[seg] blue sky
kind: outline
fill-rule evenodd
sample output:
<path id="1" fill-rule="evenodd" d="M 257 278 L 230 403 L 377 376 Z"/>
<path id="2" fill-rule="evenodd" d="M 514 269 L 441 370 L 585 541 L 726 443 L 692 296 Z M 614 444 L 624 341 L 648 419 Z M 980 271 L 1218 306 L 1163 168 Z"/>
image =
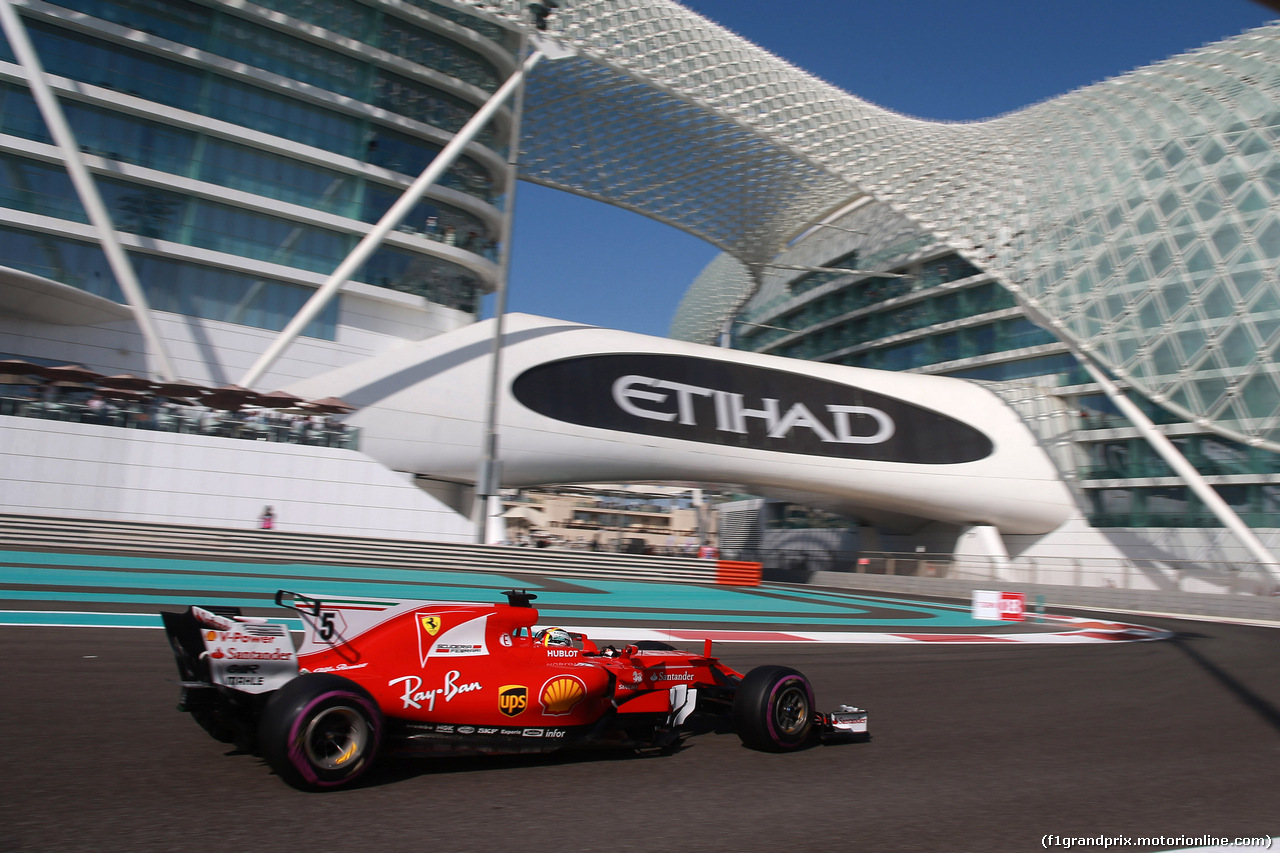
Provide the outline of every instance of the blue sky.
<path id="1" fill-rule="evenodd" d="M 761 0 L 682 0 L 684 5 L 842 89 L 884 107 L 927 119 L 966 120 L 993 117 L 1265 23 L 1276 15 L 1253 0 L 1074 0 L 1056 3 L 1039 0 Z M 664 337 L 686 287 L 718 252 L 707 243 L 672 228 L 603 204 L 522 182 L 518 193 L 509 309 Z"/>

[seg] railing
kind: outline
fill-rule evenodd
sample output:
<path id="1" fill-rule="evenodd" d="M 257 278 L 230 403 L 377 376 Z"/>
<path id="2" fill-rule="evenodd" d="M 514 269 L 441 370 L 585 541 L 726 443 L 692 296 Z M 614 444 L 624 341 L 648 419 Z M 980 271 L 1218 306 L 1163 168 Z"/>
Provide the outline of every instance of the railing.
<path id="1" fill-rule="evenodd" d="M 1280 457 L 1268 452 L 1266 456 L 1254 459 L 1220 460 L 1187 454 L 1187 459 L 1199 473 L 1208 476 L 1266 475 L 1280 473 Z M 1169 465 L 1160 460 L 1141 460 L 1119 464 L 1080 466 L 1077 470 L 1079 479 L 1083 481 L 1096 480 L 1171 477 L 1177 476 Z"/>
<path id="2" fill-rule="evenodd" d="M 477 545 L 290 532 L 282 530 L 234 529 L 184 525 L 41 516 L 0 514 L 0 551 L 51 550 L 102 555 L 120 555 L 269 564 L 327 565 L 336 560 L 343 566 L 414 570 L 473 571 L 514 577 L 529 575 L 571 578 L 575 577 L 689 584 L 742 584 L 741 566 L 727 573 L 718 560 L 619 553 L 588 552 L 558 548 L 528 548 L 494 545 Z"/>
<path id="3" fill-rule="evenodd" d="M 1176 512 L 1164 512 L 1141 510 L 1133 510 L 1126 512 L 1088 512 L 1087 517 L 1092 526 L 1098 528 L 1222 528 L 1222 519 L 1207 510 L 1191 510 Z M 1253 528 L 1280 528 L 1280 513 L 1274 512 L 1246 510 L 1236 507 L 1237 514 L 1244 523 Z"/>
<path id="4" fill-rule="evenodd" d="M 320 423 L 307 419 L 243 416 L 236 413 L 175 406 L 155 407 L 141 404 L 96 408 L 80 402 L 50 402 L 0 396 L 0 415 L 72 422 L 131 429 L 143 429 L 165 432 L 357 450 L 359 446 L 359 429 L 334 422 Z"/>
<path id="5" fill-rule="evenodd" d="M 1143 560 L 1116 558 L 1019 558 L 1003 559 L 934 553 L 910 553 L 767 549 L 725 549 L 722 559 L 760 561 L 769 580 L 803 582 L 816 572 L 1001 582 L 1015 581 L 1024 583 L 1127 590 L 1147 590 L 1204 594 L 1269 595 L 1276 589 L 1264 565 L 1247 561 L 1179 560 Z"/>

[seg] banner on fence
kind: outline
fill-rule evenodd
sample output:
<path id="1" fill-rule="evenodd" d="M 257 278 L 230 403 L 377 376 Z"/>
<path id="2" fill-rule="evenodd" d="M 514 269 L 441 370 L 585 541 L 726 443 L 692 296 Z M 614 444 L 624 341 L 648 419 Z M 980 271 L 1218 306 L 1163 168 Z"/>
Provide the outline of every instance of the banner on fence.
<path id="1" fill-rule="evenodd" d="M 996 591 L 974 590 L 972 596 L 972 615 L 973 619 L 999 621 L 1025 621 L 1026 599 L 1025 593 Z"/>

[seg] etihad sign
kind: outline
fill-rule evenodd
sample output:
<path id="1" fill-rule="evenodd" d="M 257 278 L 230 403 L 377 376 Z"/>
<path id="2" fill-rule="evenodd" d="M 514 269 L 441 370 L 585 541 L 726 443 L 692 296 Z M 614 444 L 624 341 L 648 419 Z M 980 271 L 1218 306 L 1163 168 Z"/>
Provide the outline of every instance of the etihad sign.
<path id="1" fill-rule="evenodd" d="M 613 401 L 624 411 L 635 416 L 668 422 L 676 420 L 683 425 L 697 426 L 697 411 L 693 404 L 695 397 L 711 397 L 714 401 L 715 427 L 718 431 L 746 434 L 748 419 L 757 418 L 763 422 L 769 438 L 786 438 L 794 428 L 808 429 L 824 442 L 876 444 L 886 441 L 894 435 L 895 423 L 884 411 L 870 407 L 827 404 L 824 409 L 833 417 L 834 430 L 814 415 L 803 402 L 794 402 L 785 414 L 780 415 L 780 400 L 773 398 L 762 399 L 759 408 L 749 408 L 742 394 L 700 387 L 678 382 L 628 374 L 613 383 Z M 850 415 L 862 415 L 875 421 L 875 431 L 869 435 L 853 435 L 850 430 Z M 661 410 L 675 399 L 676 410 Z"/>
<path id="2" fill-rule="evenodd" d="M 714 359 L 668 354 L 634 353 L 580 356 L 542 364 L 525 371 L 512 383 L 512 393 L 526 408 L 559 421 L 627 433 L 785 453 L 923 464 L 956 464 L 984 459 L 994 451 L 992 441 L 976 428 L 944 414 L 887 395 L 803 374 Z"/>

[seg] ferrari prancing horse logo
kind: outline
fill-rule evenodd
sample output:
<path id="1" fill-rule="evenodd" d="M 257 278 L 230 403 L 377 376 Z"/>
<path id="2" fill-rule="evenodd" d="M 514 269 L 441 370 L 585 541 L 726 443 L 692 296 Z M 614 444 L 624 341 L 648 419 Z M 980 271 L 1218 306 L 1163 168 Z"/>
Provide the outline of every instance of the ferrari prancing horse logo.
<path id="1" fill-rule="evenodd" d="M 422 627 L 429 635 L 434 636 L 439 632 L 442 623 L 440 617 L 435 615 L 422 615 L 420 618 L 420 623 Z"/>

